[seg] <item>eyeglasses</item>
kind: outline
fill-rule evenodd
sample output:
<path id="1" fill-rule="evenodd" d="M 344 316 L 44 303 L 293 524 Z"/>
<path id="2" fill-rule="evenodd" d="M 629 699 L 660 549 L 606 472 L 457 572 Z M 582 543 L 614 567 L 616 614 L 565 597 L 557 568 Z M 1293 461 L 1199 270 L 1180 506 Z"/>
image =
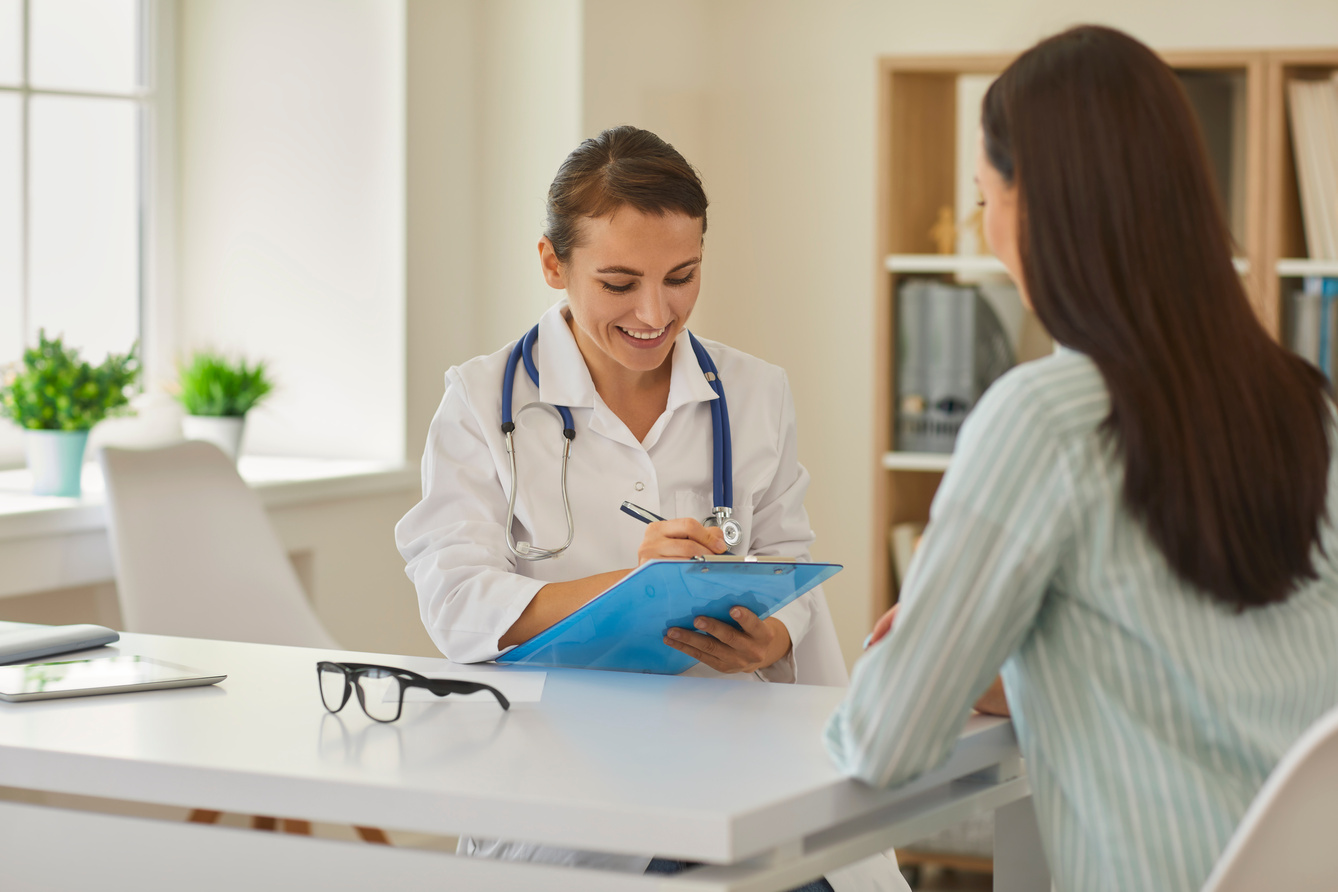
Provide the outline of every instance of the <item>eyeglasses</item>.
<path id="1" fill-rule="evenodd" d="M 439 697 L 454 693 L 465 694 L 486 691 L 492 694 L 505 711 L 509 709 L 509 700 L 499 691 L 487 684 L 449 679 L 432 679 L 408 670 L 371 664 L 319 661 L 317 665 L 318 678 L 323 705 L 332 713 L 338 713 L 347 703 L 352 690 L 356 690 L 358 700 L 364 712 L 373 720 L 386 723 L 393 722 L 401 716 L 405 689 L 412 687 L 422 687 Z"/>

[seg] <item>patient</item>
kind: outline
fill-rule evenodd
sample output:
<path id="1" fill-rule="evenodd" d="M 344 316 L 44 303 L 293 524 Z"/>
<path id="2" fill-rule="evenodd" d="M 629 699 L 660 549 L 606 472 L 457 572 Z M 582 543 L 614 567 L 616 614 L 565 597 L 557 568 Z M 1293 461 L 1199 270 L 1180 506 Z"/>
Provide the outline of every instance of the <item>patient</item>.
<path id="1" fill-rule="evenodd" d="M 1012 63 L 985 96 L 977 173 L 988 241 L 1061 351 L 1011 371 L 989 390 L 964 425 L 919 551 L 910 565 L 893 631 L 866 653 L 826 733 L 829 753 L 842 771 L 879 787 L 903 783 L 943 761 L 974 703 L 1001 668 L 1055 885 L 1062 890 L 1199 890 L 1269 772 L 1300 734 L 1338 701 L 1338 491 L 1333 443 L 1335 415 L 1323 375 L 1271 339 L 1256 318 L 1233 266 L 1231 240 L 1194 118 L 1175 74 L 1146 46 L 1111 28 L 1079 27 L 1045 40 Z"/>

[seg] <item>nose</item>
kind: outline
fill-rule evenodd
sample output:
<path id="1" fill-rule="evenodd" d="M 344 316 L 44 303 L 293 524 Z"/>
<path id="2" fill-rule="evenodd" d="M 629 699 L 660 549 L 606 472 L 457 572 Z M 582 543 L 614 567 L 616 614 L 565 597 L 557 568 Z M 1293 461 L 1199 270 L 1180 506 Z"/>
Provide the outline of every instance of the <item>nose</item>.
<path id="1" fill-rule="evenodd" d="M 642 289 L 636 313 L 638 320 L 648 328 L 657 329 L 667 326 L 672 318 L 669 299 L 669 289 L 662 282 Z"/>

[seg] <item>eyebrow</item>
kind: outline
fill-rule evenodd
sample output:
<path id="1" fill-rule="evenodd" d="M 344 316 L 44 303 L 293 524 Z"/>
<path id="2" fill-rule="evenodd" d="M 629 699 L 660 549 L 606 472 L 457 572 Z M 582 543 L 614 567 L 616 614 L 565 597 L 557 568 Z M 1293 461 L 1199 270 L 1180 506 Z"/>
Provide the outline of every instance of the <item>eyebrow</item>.
<path id="1" fill-rule="evenodd" d="M 619 274 L 637 277 L 641 277 L 645 275 L 643 272 L 626 267 L 620 266 L 603 267 L 595 271 L 600 274 Z M 683 262 L 672 268 L 669 272 L 673 273 L 701 262 L 700 256 L 688 260 Z"/>

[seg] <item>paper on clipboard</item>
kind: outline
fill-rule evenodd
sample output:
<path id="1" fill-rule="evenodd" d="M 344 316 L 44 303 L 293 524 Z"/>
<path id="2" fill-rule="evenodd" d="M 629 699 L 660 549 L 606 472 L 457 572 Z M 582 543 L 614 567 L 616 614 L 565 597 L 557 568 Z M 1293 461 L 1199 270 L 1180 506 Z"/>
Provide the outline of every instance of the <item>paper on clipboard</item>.
<path id="1" fill-rule="evenodd" d="M 648 561 L 559 623 L 499 657 L 497 662 L 550 667 L 585 668 L 672 675 L 683 673 L 697 661 L 663 642 L 665 632 L 674 627 L 692 630 L 694 618 L 705 615 L 733 625 L 728 611 L 736 605 L 745 607 L 764 619 L 843 569 L 841 565 L 769 558 L 717 556 L 705 559 Z"/>

